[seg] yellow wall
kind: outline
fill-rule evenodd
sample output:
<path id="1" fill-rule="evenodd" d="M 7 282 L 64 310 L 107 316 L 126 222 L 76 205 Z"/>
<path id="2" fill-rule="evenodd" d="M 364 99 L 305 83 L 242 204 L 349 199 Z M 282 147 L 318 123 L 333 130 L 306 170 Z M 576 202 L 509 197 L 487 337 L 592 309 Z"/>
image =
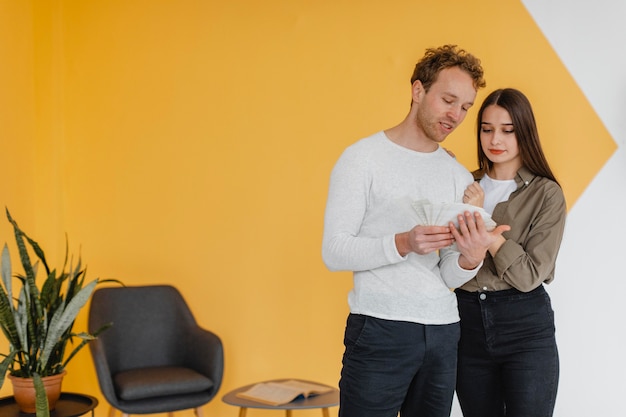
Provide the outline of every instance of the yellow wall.
<path id="1" fill-rule="evenodd" d="M 1 237 L 10 237 L 10 225 L 5 221 L 4 206 L 9 206 L 20 213 L 20 217 L 32 221 L 35 209 L 33 191 L 35 186 L 33 161 L 35 156 L 34 124 L 35 112 L 34 108 L 33 61 L 33 51 L 32 8 L 29 2 L 20 2 L 0 1 L 0 179 L 0 204 L 3 220 L 0 224 Z"/>
<path id="2" fill-rule="evenodd" d="M 0 243 L 3 247 L 4 242 L 12 242 L 12 229 L 6 219 L 5 206 L 10 208 L 13 214 L 18 214 L 21 221 L 34 224 L 37 207 L 34 160 L 36 156 L 35 123 L 35 107 L 33 47 L 33 10 L 30 2 L 15 2 L 1 0 L 0 5 L 0 210 Z M 0 333 L 0 352 L 5 353 L 9 350 L 4 335 Z M 0 396 L 9 395 L 12 391 L 8 382 L 0 391 Z"/>
<path id="3" fill-rule="evenodd" d="M 206 415 L 235 415 L 236 410 L 218 400 L 225 392 L 240 385 L 275 377 L 302 377 L 334 385 L 338 382 L 350 273 L 328 273 L 320 258 L 322 223 L 329 172 L 343 148 L 359 138 L 399 122 L 408 110 L 411 69 L 426 47 L 457 42 L 483 59 L 489 87 L 479 94 L 478 102 L 493 88 L 512 86 L 524 90 L 534 103 L 546 151 L 564 187 L 570 207 L 615 146 L 586 100 L 519 1 L 431 1 L 395 0 L 384 2 L 277 0 L 202 1 L 198 0 L 0 0 L 0 168 L 0 201 L 52 257 L 60 260 L 67 231 L 73 252 L 80 250 L 89 267 L 88 277 L 114 277 L 128 284 L 173 283 L 182 291 L 201 324 L 221 335 L 226 347 L 226 374 L 218 399 L 206 407 Z M 64 389 L 101 396 L 87 349 L 70 366 Z M 445 142 L 469 168 L 475 168 L 474 108 L 463 126 Z M 584 166 L 574 164 L 590 137 L 598 144 Z M 1 240 L 13 242 L 4 220 L 0 221 Z M 107 415 L 103 399 L 96 417 Z M 85 327 L 85 313 L 77 323 L 78 330 Z M 0 393 L 11 394 L 6 385 Z"/>

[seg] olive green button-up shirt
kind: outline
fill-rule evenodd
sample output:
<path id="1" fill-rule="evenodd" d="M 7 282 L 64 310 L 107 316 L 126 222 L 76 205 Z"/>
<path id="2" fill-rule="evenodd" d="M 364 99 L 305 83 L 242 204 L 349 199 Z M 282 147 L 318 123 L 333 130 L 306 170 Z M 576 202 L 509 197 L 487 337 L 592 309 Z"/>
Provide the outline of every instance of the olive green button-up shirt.
<path id="1" fill-rule="evenodd" d="M 515 177 L 517 188 L 510 196 L 508 200 L 497 204 L 491 218 L 499 225 L 505 224 L 511 227 L 510 231 L 503 233 L 506 240 L 493 258 L 488 252 L 481 268 L 475 277 L 460 287 L 469 292 L 484 291 L 496 291 L 515 288 L 523 292 L 531 291 L 543 283 L 550 283 L 554 278 L 556 260 L 562 239 L 566 220 L 566 202 L 562 190 L 558 184 L 546 178 L 533 175 L 525 168 L 521 168 Z"/>

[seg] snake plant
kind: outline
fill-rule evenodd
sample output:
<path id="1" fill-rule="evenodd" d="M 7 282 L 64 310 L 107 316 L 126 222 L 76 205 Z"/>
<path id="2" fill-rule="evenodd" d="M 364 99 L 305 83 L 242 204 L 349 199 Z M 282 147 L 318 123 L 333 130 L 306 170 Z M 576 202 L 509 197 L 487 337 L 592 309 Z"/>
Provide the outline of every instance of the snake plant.
<path id="1" fill-rule="evenodd" d="M 82 347 L 95 338 L 107 325 L 93 334 L 84 332 L 74 333 L 72 329 L 75 320 L 82 307 L 87 303 L 99 279 L 85 283 L 86 268 L 82 267 L 80 255 L 75 265 L 68 258 L 68 246 L 66 237 L 65 259 L 62 270 L 50 269 L 40 245 L 22 231 L 7 209 L 7 217 L 12 226 L 23 272 L 13 275 L 8 245 L 4 245 L 1 255 L 0 316 L 0 326 L 9 344 L 9 352 L 0 354 L 0 389 L 3 385 L 7 372 L 16 377 L 34 378 L 37 395 L 37 417 L 49 417 L 48 404 L 41 378 L 62 373 L 68 363 Z M 40 268 L 44 269 L 44 279 L 40 288 L 36 284 L 37 273 Z M 21 283 L 20 288 L 13 288 L 14 278 L 18 278 L 14 283 Z M 74 338 L 81 340 L 79 344 L 73 345 Z M 31 253 L 35 255 L 36 261 L 31 263 Z M 67 351 L 68 342 L 72 342 L 71 350 Z"/>

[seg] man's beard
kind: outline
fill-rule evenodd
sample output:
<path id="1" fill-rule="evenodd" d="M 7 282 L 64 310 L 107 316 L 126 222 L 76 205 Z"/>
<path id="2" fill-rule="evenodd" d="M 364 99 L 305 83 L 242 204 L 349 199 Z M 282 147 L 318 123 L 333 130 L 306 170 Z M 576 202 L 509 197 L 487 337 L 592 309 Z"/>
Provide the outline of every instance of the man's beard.
<path id="1" fill-rule="evenodd" d="M 427 138 L 434 142 L 439 143 L 443 142 L 451 132 L 446 133 L 441 131 L 440 125 L 440 121 L 434 118 L 430 118 L 426 115 L 419 111 L 418 110 L 416 117 L 416 123 L 419 129 L 423 131 Z M 449 123 L 452 127 L 452 132 L 455 127 L 455 123 Z"/>

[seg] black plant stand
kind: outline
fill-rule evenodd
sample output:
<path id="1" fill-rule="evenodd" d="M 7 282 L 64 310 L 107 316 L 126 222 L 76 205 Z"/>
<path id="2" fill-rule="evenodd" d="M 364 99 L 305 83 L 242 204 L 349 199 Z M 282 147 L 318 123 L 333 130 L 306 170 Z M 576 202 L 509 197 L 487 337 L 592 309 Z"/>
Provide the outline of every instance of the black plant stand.
<path id="1" fill-rule="evenodd" d="M 91 396 L 83 394 L 71 393 L 61 393 L 54 410 L 50 411 L 50 417 L 76 417 L 81 416 L 91 411 L 91 416 L 94 417 L 94 410 L 98 404 L 98 400 Z M 22 417 L 35 416 L 35 414 L 21 413 L 13 396 L 0 398 L 0 416 L 5 417 Z"/>

